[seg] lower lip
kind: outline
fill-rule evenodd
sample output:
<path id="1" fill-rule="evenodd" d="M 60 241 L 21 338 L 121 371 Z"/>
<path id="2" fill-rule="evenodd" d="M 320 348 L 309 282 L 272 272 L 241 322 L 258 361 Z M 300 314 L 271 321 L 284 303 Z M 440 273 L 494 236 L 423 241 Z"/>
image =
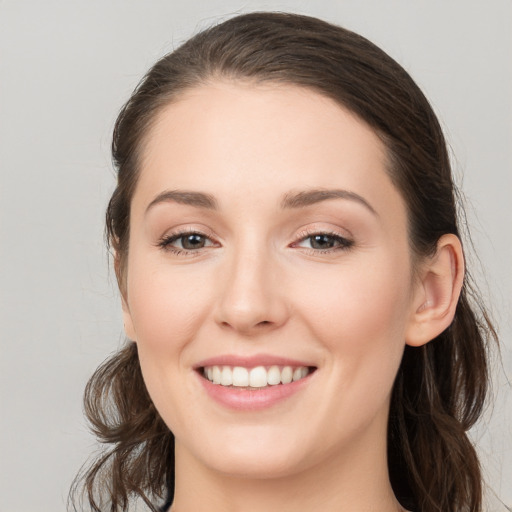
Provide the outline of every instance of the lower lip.
<path id="1" fill-rule="evenodd" d="M 249 389 L 245 388 L 228 387 L 213 383 L 198 374 L 198 377 L 207 393 L 213 400 L 230 409 L 251 411 L 269 408 L 285 400 L 301 390 L 310 380 L 311 374 L 297 381 L 292 382 L 288 384 L 282 384 L 260 388 Z"/>

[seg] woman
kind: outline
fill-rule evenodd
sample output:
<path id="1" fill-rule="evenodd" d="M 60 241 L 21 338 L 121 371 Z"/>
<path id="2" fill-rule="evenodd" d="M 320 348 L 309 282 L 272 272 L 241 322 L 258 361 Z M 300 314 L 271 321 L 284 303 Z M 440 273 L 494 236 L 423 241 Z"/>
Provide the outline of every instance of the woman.
<path id="1" fill-rule="evenodd" d="M 99 439 L 113 446 L 84 474 L 87 498 L 93 510 L 127 510 L 131 499 L 140 498 L 153 510 L 167 493 L 166 511 L 277 510 L 481 511 L 482 482 L 477 455 L 466 433 L 480 415 L 487 388 L 486 341 L 495 334 L 469 283 L 457 223 L 455 196 L 446 146 L 436 117 L 421 91 L 398 64 L 363 37 L 311 17 L 272 13 L 255 13 L 236 17 L 199 34 L 153 66 L 121 112 L 114 131 L 113 154 L 119 181 L 107 210 L 107 230 L 122 299 L 128 345 L 99 368 L 86 387 L 85 410 Z"/>

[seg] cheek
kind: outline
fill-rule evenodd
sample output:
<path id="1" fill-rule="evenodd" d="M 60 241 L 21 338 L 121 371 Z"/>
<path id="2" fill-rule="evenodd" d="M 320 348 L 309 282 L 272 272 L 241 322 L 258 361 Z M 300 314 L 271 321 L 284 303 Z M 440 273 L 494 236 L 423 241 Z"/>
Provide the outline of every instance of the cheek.
<path id="1" fill-rule="evenodd" d="M 322 341 L 332 355 L 332 364 L 336 366 L 345 384 L 353 386 L 355 382 L 379 385 L 390 384 L 398 368 L 405 343 L 405 334 L 409 313 L 410 283 L 404 273 L 393 272 L 394 265 L 382 257 L 376 265 L 348 266 L 346 271 L 342 269 L 320 280 L 317 275 L 315 280 L 305 284 L 308 293 L 303 295 L 303 311 L 316 338 Z"/>
<path id="2" fill-rule="evenodd" d="M 337 444 L 339 432 L 363 432 L 379 417 L 385 423 L 389 408 L 389 397 L 403 355 L 408 303 L 408 292 L 407 283 L 391 273 L 366 268 L 356 269 L 352 268 L 350 272 L 344 273 L 335 281 L 331 279 L 327 293 L 322 294 L 323 299 L 315 301 L 307 309 L 311 314 L 308 318 L 317 339 L 321 341 L 329 354 L 327 362 L 328 382 L 325 389 L 332 389 L 332 398 L 323 404 L 323 417 L 330 417 L 332 442 Z"/>
<path id="3" fill-rule="evenodd" d="M 190 380 L 185 378 L 190 370 L 185 363 L 187 351 L 204 321 L 210 299 L 209 289 L 204 279 L 191 279 L 185 271 L 171 270 L 170 266 L 160 262 L 154 262 L 146 256 L 142 258 L 135 253 L 131 255 L 127 282 L 130 314 L 138 350 L 142 373 L 149 393 L 157 409 L 170 428 L 189 423 L 187 404 L 194 392 L 190 387 Z"/>
<path id="4" fill-rule="evenodd" d="M 304 307 L 314 313 L 311 317 L 316 317 L 321 325 L 338 327 L 338 331 L 344 335 L 354 334 L 354 339 L 358 338 L 357 333 L 377 328 L 381 332 L 402 324 L 407 311 L 410 298 L 410 282 L 404 271 L 396 272 L 396 266 L 382 258 L 369 264 L 351 265 L 323 273 L 311 273 L 311 278 L 305 282 L 303 277 L 301 288 L 296 292 L 301 294 Z"/>
<path id="5" fill-rule="evenodd" d="M 188 279 L 186 272 L 170 271 L 165 265 L 157 264 L 152 266 L 146 262 L 143 266 L 138 264 L 138 259 L 134 257 L 128 275 L 129 308 L 137 342 L 141 345 L 147 346 L 158 352 L 169 352 L 169 348 L 177 349 L 187 343 L 194 335 L 196 330 L 201 323 L 205 309 L 202 305 L 207 301 L 208 291 L 206 282 L 199 279 Z"/>

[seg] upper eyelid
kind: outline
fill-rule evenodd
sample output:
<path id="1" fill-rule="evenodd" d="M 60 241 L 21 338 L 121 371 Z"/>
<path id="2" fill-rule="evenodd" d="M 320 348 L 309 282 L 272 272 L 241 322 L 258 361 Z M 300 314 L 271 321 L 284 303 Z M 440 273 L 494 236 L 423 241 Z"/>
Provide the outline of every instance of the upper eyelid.
<path id="1" fill-rule="evenodd" d="M 334 227 L 330 228 L 322 227 L 309 227 L 309 226 L 300 230 L 297 235 L 299 239 L 303 239 L 312 236 L 321 234 L 325 235 L 336 236 L 345 239 L 349 240 L 353 240 L 355 238 L 349 230 Z"/>
<path id="2" fill-rule="evenodd" d="M 190 227 L 186 227 L 184 228 L 176 228 L 166 231 L 165 234 L 160 237 L 161 241 L 163 239 L 177 238 L 188 235 L 193 234 L 197 234 L 203 236 L 212 240 L 213 241 L 218 239 L 209 229 Z"/>

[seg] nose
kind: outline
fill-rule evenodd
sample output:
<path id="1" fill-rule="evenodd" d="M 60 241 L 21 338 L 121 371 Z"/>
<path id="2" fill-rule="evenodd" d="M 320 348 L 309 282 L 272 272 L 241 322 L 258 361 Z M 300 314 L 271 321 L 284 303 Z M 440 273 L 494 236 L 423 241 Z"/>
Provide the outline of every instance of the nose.
<path id="1" fill-rule="evenodd" d="M 223 329 L 230 329 L 244 335 L 249 336 L 271 331 L 285 324 L 289 315 L 289 309 L 286 294 L 277 264 L 267 252 L 253 249 L 239 253 L 226 262 L 226 267 L 219 277 L 221 283 L 219 287 L 220 293 L 216 309 L 215 320 Z"/>

